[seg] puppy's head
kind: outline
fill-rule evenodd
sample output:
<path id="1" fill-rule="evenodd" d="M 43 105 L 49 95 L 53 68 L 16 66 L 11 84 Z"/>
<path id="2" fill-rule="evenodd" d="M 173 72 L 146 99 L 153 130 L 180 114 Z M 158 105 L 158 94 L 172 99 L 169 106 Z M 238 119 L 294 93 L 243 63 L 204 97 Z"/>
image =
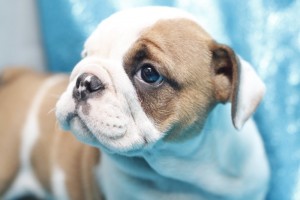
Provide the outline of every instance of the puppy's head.
<path id="1" fill-rule="evenodd" d="M 175 138 L 189 138 L 200 131 L 210 110 L 218 103 L 232 102 L 232 117 L 235 127 L 240 128 L 249 117 L 255 109 L 261 98 L 264 90 L 263 84 L 249 65 L 237 57 L 229 47 L 217 43 L 199 26 L 191 16 L 174 8 L 149 7 L 129 10 L 120 12 L 103 21 L 86 42 L 84 51 L 85 57 L 75 67 L 71 75 L 69 85 L 57 104 L 56 115 L 61 125 L 66 129 L 71 130 L 78 139 L 89 144 L 114 152 L 129 154 L 156 142 L 164 137 Z M 194 130 L 187 133 L 187 129 Z"/>

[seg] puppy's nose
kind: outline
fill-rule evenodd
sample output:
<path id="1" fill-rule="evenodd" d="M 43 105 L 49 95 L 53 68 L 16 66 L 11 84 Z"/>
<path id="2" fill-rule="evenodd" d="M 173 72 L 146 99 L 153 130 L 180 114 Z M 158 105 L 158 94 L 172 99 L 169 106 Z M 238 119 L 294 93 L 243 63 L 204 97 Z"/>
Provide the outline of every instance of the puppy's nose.
<path id="1" fill-rule="evenodd" d="M 75 88 L 74 86 L 73 94 L 73 98 L 78 101 L 82 101 L 88 99 L 93 94 L 100 91 L 104 90 L 105 88 L 103 84 L 100 79 L 96 76 L 92 74 L 87 73 L 83 73 L 77 78 Z"/>

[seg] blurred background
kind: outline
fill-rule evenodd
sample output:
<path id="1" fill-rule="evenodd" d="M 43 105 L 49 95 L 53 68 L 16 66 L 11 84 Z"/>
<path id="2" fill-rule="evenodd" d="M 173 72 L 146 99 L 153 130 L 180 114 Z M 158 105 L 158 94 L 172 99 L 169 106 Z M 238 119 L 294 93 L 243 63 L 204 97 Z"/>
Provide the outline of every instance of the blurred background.
<path id="1" fill-rule="evenodd" d="M 239 54 L 252 64 L 267 85 L 267 92 L 263 101 L 254 117 L 262 134 L 272 171 L 272 177 L 267 200 L 300 200 L 300 25 L 299 20 L 300 0 L 255 0 L 249 1 L 227 0 L 128 0 L 124 1 L 110 0 L 0 0 L 0 71 L 9 66 L 25 66 L 39 71 L 62 72 L 69 72 L 79 60 L 84 41 L 101 20 L 107 17 L 114 12 L 125 8 L 152 5 L 160 5 L 177 7 L 185 10 L 193 14 L 212 36 L 220 42 L 230 45 Z"/>

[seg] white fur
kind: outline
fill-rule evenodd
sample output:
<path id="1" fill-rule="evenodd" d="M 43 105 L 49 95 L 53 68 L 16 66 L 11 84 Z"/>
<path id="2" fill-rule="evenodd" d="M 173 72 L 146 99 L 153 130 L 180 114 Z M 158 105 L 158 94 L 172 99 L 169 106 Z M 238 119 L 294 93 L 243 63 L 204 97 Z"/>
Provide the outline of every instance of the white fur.
<path id="1" fill-rule="evenodd" d="M 264 84 L 258 76 L 251 65 L 246 61 L 240 57 L 239 59 L 240 61 L 240 81 L 238 94 L 237 99 L 237 107 L 234 120 L 234 124 L 236 128 L 240 129 L 243 125 L 249 118 L 252 114 L 261 100 L 264 94 L 266 89 Z"/>
<path id="2" fill-rule="evenodd" d="M 56 166 L 54 166 L 52 172 L 51 182 L 51 186 L 53 193 L 54 199 L 68 200 L 69 198 L 66 187 L 65 179 L 65 175 L 63 171 L 60 167 Z"/>
<path id="3" fill-rule="evenodd" d="M 29 193 L 35 194 L 38 198 L 46 198 L 46 193 L 38 181 L 34 173 L 30 162 L 31 154 L 32 149 L 36 142 L 40 133 L 39 121 L 38 116 L 39 110 L 42 102 L 49 89 L 55 85 L 62 80 L 63 80 L 61 76 L 55 76 L 48 79 L 41 85 L 32 102 L 27 115 L 23 130 L 21 134 L 20 162 L 21 163 L 20 170 L 12 186 L 9 190 L 5 195 L 4 199 L 10 199 Z"/>

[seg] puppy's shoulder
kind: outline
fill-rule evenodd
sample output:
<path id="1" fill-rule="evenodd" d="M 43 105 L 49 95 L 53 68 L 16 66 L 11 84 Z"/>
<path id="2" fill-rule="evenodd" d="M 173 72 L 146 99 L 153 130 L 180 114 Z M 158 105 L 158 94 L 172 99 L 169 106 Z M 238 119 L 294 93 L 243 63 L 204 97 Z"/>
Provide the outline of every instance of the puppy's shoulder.
<path id="1" fill-rule="evenodd" d="M 6 67 L 0 74 L 0 86 L 2 86 L 20 78 L 26 76 L 31 75 L 35 73 L 34 71 L 28 68 L 24 67 Z"/>

